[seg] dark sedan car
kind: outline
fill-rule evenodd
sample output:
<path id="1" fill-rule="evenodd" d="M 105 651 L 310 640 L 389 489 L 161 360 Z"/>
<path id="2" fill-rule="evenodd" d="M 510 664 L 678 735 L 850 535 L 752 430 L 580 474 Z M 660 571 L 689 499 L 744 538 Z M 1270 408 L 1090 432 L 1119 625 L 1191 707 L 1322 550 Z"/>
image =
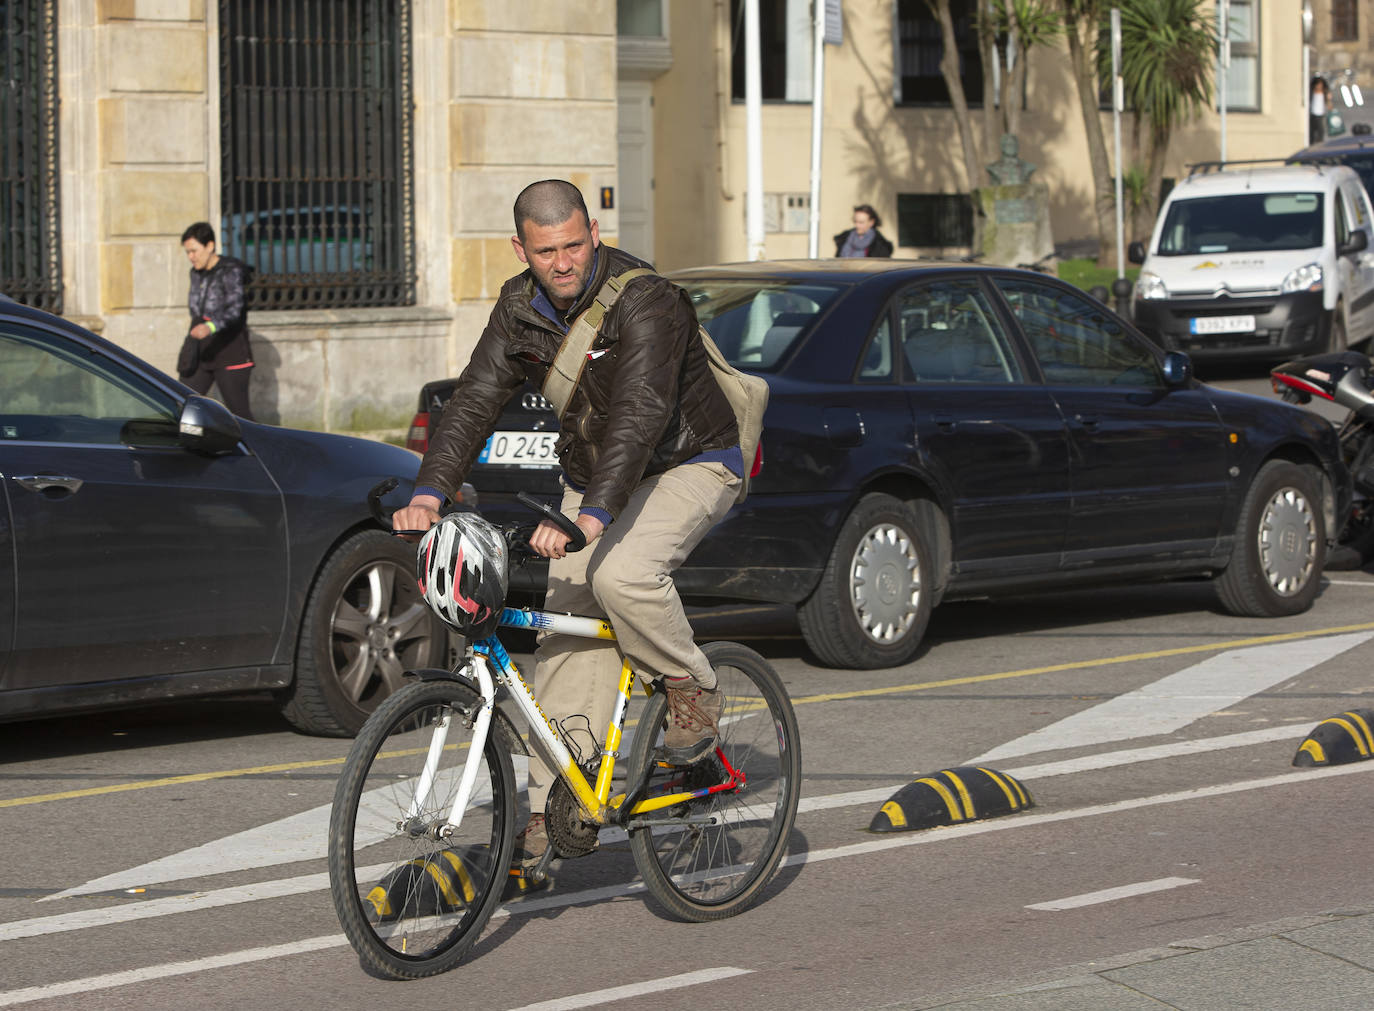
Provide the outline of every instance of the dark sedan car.
<path id="1" fill-rule="evenodd" d="M 895 261 L 833 260 L 741 264 L 685 270 L 670 276 L 690 293 L 701 321 L 734 364 L 767 377 L 772 391 L 763 433 L 764 465 L 750 492 L 694 551 L 676 577 L 686 599 L 770 601 L 796 605 L 808 647 L 827 665 L 860 669 L 899 664 L 916 653 L 933 605 L 948 599 L 1072 586 L 1192 577 L 1216 578 L 1222 602 L 1233 613 L 1262 616 L 1300 613 L 1314 600 L 1328 545 L 1350 498 L 1333 428 L 1317 415 L 1275 401 L 1218 390 L 1194 381 L 1186 354 L 1164 352 L 1090 296 L 1049 276 L 1005 268 Z M 518 516 L 517 490 L 557 495 L 556 421 L 536 391 L 527 388 L 511 400 L 470 479 L 482 495 L 482 511 L 500 522 Z M 454 386 L 450 379 L 424 387 L 411 446 L 420 449 Z M 530 568 L 517 578 L 536 591 L 544 574 Z"/>
<path id="2" fill-rule="evenodd" d="M 418 598 L 412 548 L 375 527 L 365 502 L 368 489 L 389 475 L 413 480 L 419 459 L 407 450 L 371 441 L 250 424 L 117 347 L 68 322 L 0 297 L 0 720 L 222 692 L 272 690 L 296 728 L 323 734 L 350 734 L 399 682 L 403 669 L 446 661 L 447 633 Z"/>

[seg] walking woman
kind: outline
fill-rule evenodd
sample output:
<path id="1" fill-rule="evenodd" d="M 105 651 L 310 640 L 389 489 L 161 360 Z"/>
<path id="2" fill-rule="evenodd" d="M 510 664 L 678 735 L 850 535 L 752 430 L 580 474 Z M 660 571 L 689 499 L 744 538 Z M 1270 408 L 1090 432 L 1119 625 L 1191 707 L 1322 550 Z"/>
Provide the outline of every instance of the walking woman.
<path id="1" fill-rule="evenodd" d="M 246 316 L 246 285 L 250 269 L 239 260 L 217 253 L 214 229 L 208 222 L 197 222 L 187 228 L 182 237 L 182 245 L 191 264 L 188 305 L 191 323 L 188 334 L 199 342 L 194 369 L 188 371 L 189 362 L 178 367 L 183 382 L 202 395 L 214 384 L 225 404 L 236 416 L 254 421 L 249 405 L 248 388 L 253 365 Z"/>
<path id="2" fill-rule="evenodd" d="M 837 257 L 891 257 L 893 250 L 893 244 L 877 230 L 882 221 L 872 206 L 864 204 L 855 207 L 853 211 L 852 228 L 835 236 Z"/>

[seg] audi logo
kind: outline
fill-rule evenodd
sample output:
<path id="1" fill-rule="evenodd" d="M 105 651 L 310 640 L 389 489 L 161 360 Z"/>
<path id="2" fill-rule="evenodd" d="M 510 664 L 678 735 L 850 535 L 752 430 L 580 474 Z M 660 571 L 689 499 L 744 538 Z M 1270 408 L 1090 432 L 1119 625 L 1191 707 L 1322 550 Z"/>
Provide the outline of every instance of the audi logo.
<path id="1" fill-rule="evenodd" d="M 522 394 L 521 403 L 522 408 L 529 411 L 550 411 L 553 407 L 541 394 L 531 393 Z"/>

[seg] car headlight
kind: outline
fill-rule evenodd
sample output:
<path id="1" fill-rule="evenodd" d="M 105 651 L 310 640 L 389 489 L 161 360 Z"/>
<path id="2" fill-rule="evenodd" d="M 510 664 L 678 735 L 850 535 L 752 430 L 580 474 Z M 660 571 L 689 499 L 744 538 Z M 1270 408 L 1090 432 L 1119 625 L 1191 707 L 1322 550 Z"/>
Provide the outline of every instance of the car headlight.
<path id="1" fill-rule="evenodd" d="M 1162 279 L 1153 273 L 1142 271 L 1137 281 L 1136 288 L 1137 297 L 1143 300 L 1156 300 L 1168 298 L 1168 291 Z"/>
<path id="2" fill-rule="evenodd" d="M 1283 280 L 1280 292 L 1285 293 L 1303 291 L 1321 291 L 1323 286 L 1323 272 L 1321 266 L 1314 262 L 1292 270 Z"/>

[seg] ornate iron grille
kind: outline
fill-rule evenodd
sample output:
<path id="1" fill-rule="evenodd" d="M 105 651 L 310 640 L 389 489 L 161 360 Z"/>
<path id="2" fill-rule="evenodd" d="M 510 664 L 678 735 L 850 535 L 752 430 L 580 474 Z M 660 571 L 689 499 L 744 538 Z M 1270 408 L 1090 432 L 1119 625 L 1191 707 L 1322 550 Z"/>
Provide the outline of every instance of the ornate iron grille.
<path id="1" fill-rule="evenodd" d="M 0 290 L 18 301 L 59 314 L 63 306 L 58 157 L 57 41 L 55 4 L 37 0 L 0 0 Z"/>
<path id="2" fill-rule="evenodd" d="M 249 291 L 249 306 L 268 309 L 401 305 L 415 302 L 411 125 L 410 0 L 220 0 L 222 168 L 220 250 L 253 266 L 257 272 Z"/>

